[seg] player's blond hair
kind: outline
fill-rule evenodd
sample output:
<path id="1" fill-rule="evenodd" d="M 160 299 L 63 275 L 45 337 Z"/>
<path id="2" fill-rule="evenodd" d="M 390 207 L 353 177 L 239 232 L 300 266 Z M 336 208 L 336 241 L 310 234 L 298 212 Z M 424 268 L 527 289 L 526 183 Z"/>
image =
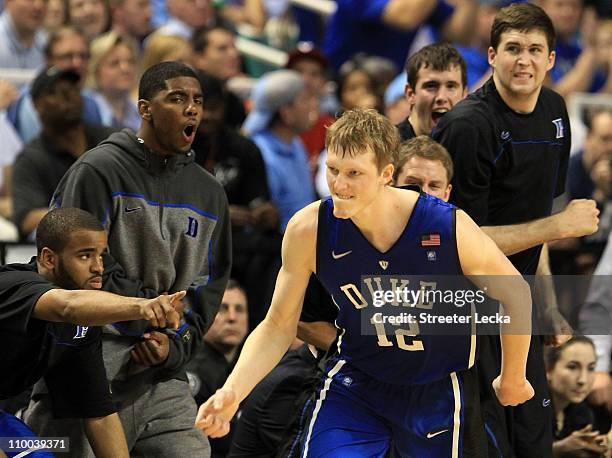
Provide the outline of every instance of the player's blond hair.
<path id="1" fill-rule="evenodd" d="M 358 154 L 366 153 L 371 150 L 375 155 L 377 167 L 380 172 L 387 164 L 394 164 L 397 159 L 400 143 L 400 137 L 398 131 L 388 119 L 373 109 L 354 109 L 345 111 L 340 118 L 327 129 L 326 140 L 326 146 L 328 150 L 332 150 L 337 154 L 354 157 Z"/>

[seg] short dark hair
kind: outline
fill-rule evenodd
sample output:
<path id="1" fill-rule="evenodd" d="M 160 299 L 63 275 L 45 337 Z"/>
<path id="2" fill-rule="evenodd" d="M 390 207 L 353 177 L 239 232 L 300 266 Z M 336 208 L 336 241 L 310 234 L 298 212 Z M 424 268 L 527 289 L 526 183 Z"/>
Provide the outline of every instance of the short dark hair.
<path id="1" fill-rule="evenodd" d="M 88 212 L 78 208 L 58 208 L 48 212 L 42 219 L 37 227 L 36 234 L 36 244 L 38 256 L 40 255 L 43 248 L 47 247 L 57 253 L 61 252 L 70 239 L 70 235 L 74 232 L 83 230 L 94 231 L 104 231 L 104 227 L 101 223 L 95 216 Z"/>
<path id="2" fill-rule="evenodd" d="M 68 25 L 64 25 L 53 31 L 49 36 L 43 52 L 46 59 L 49 59 L 53 57 L 53 50 L 56 44 L 67 36 L 74 35 L 81 37 L 87 46 L 88 47 L 87 39 L 83 33 L 78 29 L 72 26 Z"/>
<path id="3" fill-rule="evenodd" d="M 510 30 L 516 30 L 526 32 L 538 30 L 544 33 L 546 37 L 549 52 L 553 51 L 555 47 L 556 36 L 554 27 L 552 21 L 542 8 L 536 5 L 529 3 L 514 3 L 499 10 L 495 18 L 491 29 L 490 38 L 490 44 L 496 52 L 501 39 L 502 34 Z"/>
<path id="4" fill-rule="evenodd" d="M 247 295 L 246 291 L 244 288 L 236 279 L 232 278 L 230 278 L 226 286 L 225 291 L 236 289 L 240 290 L 246 297 Z"/>
<path id="5" fill-rule="evenodd" d="M 561 345 L 557 347 L 549 347 L 545 348 L 545 366 L 547 371 L 552 370 L 555 366 L 560 358 L 563 351 L 570 346 L 577 343 L 582 343 L 587 344 L 592 346 L 595 352 L 595 347 L 593 341 L 589 337 L 578 335 L 571 337 L 571 339 Z"/>
<path id="6" fill-rule="evenodd" d="M 447 174 L 447 179 L 450 184 L 454 172 L 452 159 L 446 148 L 429 137 L 425 135 L 421 135 L 403 142 L 399 149 L 399 157 L 395 165 L 394 176 L 394 181 L 397 179 L 403 168 L 409 159 L 413 157 L 418 157 L 434 161 L 440 161 L 445 169 Z"/>
<path id="7" fill-rule="evenodd" d="M 142 76 L 139 83 L 139 92 L 138 99 L 150 100 L 159 92 L 167 88 L 166 81 L 173 78 L 180 77 L 190 77 L 197 80 L 198 78 L 194 70 L 190 67 L 182 63 L 171 61 L 167 61 L 156 64 L 147 69 Z"/>
<path id="8" fill-rule="evenodd" d="M 208 26 L 203 27 L 195 31 L 193 35 L 192 41 L 192 45 L 194 52 L 201 53 L 205 51 L 209 44 L 209 33 L 213 31 L 218 30 L 225 31 L 235 37 L 235 33 L 230 27 L 223 23 L 216 23 L 216 24 Z"/>
<path id="9" fill-rule="evenodd" d="M 446 43 L 435 43 L 424 47 L 410 57 L 406 63 L 407 81 L 414 90 L 416 88 L 418 77 L 418 73 L 421 68 L 430 68 L 435 71 L 445 71 L 449 69 L 453 66 L 457 66 L 460 68 L 462 85 L 467 88 L 467 71 L 465 61 L 456 48 Z"/>

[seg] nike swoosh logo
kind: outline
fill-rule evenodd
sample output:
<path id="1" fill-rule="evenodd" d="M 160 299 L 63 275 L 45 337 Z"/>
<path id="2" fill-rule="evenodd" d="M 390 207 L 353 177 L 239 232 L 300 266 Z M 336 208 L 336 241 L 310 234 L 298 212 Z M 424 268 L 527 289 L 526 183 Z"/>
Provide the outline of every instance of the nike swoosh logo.
<path id="1" fill-rule="evenodd" d="M 352 250 L 339 254 L 335 254 L 335 253 L 336 252 L 332 251 L 332 255 L 333 259 L 337 260 L 338 259 L 342 258 L 352 253 Z"/>
<path id="2" fill-rule="evenodd" d="M 446 432 L 450 430 L 449 429 L 445 429 L 440 431 L 434 432 L 433 433 L 431 432 L 427 433 L 427 439 L 430 439 L 438 435 Z"/>
<path id="3" fill-rule="evenodd" d="M 126 207 L 125 210 L 126 213 L 128 213 L 140 210 L 143 208 L 139 206 L 138 207 L 130 208 Z"/>

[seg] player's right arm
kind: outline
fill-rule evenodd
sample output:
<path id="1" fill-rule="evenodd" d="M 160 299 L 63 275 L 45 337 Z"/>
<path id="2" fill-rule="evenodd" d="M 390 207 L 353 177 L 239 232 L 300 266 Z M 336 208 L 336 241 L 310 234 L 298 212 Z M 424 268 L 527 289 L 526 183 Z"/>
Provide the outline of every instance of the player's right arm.
<path id="1" fill-rule="evenodd" d="M 478 287 L 486 292 L 488 296 L 498 300 L 503 304 L 504 313 L 509 316 L 511 322 L 502 324 L 501 328 L 502 360 L 501 374 L 492 383 L 501 405 L 518 405 L 533 397 L 534 391 L 526 377 L 527 358 L 531 337 L 531 296 L 528 284 L 495 244 L 469 217 L 465 212 L 457 209 L 456 226 L 457 249 L 463 273 Z"/>
<path id="2" fill-rule="evenodd" d="M 305 290 L 311 274 L 315 270 L 317 220 L 319 203 L 315 202 L 297 213 L 289 222 L 283 239 L 282 250 L 282 265 L 278 275 L 270 308 L 265 318 L 250 335 L 246 341 L 237 364 L 222 388 L 220 389 L 200 407 L 196 420 L 196 427 L 201 429 L 208 437 L 221 437 L 229 432 L 229 422 L 237 410 L 240 403 L 265 376 L 275 367 L 287 350 L 295 337 Z"/>
<path id="3" fill-rule="evenodd" d="M 46 321 L 71 323 L 80 325 L 97 326 L 123 321 L 142 319 L 148 320 L 155 327 L 166 327 L 177 328 L 180 320 L 180 314 L 175 308 L 176 304 L 185 296 L 185 291 L 180 291 L 171 295 L 162 295 L 152 299 L 125 297 L 103 291 L 51 289 L 40 296 L 36 303 L 32 312 L 32 317 Z"/>

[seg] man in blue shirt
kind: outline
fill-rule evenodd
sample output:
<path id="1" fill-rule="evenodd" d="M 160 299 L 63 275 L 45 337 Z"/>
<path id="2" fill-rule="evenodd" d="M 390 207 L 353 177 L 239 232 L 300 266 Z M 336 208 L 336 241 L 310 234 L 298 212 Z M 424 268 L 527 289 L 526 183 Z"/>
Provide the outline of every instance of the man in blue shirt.
<path id="1" fill-rule="evenodd" d="M 283 232 L 290 218 L 299 210 L 314 201 L 314 189 L 306 151 L 299 134 L 309 129 L 318 117 L 316 98 L 305 87 L 303 77 L 297 72 L 290 69 L 271 72 L 262 78 L 255 87 L 252 94 L 253 108 L 242 127 L 260 149 L 265 163 L 271 198 L 279 210 L 281 222 L 281 232 Z"/>
<path id="2" fill-rule="evenodd" d="M 41 0 L 28 1 L 24 0 L 6 0 L 4 12 L 0 16 L 0 68 L 15 68 L 36 70 L 43 65 L 43 50 L 46 40 L 46 35 L 42 28 L 44 18 L 46 11 L 46 2 Z"/>

